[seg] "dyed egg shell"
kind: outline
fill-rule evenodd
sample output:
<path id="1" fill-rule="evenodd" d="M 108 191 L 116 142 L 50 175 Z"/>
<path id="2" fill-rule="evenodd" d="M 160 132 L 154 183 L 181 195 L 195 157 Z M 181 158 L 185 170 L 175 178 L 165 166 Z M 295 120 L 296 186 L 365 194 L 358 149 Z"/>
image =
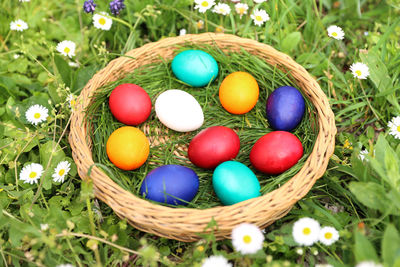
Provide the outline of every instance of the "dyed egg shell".
<path id="1" fill-rule="evenodd" d="M 149 173 L 144 180 L 140 189 L 140 194 L 144 196 L 148 199 L 162 203 L 165 203 L 173 205 L 187 205 L 184 201 L 189 202 L 194 198 L 197 193 L 199 186 L 199 180 L 197 174 L 192 169 L 178 165 L 164 165 L 153 170 Z"/>
<path id="2" fill-rule="evenodd" d="M 212 181 L 214 190 L 217 196 L 221 201 L 225 205 L 230 205 L 253 198 L 260 196 L 260 185 L 258 180 L 255 174 L 245 165 L 239 162 L 233 161 L 226 161 L 218 166 L 214 171 Z"/>
<path id="3" fill-rule="evenodd" d="M 208 169 L 210 168 L 214 168 L 224 161 L 231 160 L 236 157 L 240 149 L 240 140 L 237 134 L 230 128 L 222 126 L 214 126 L 205 129 L 198 133 L 190 142 L 188 150 L 188 156 L 191 162 L 199 167 Z"/>
<path id="4" fill-rule="evenodd" d="M 130 126 L 124 126 L 114 131 L 107 140 L 106 149 L 108 157 L 113 164 L 119 168 L 125 170 L 131 170 L 139 168 L 147 160 L 149 153 L 149 142 L 145 135 L 142 131 L 137 128 Z"/>
<path id="5" fill-rule="evenodd" d="M 299 139 L 294 135 L 288 132 L 282 131 L 275 131 L 265 135 L 256 141 L 250 153 L 250 160 L 253 166 L 260 171 L 269 174 L 279 174 L 287 170 L 297 163 L 303 154 L 303 148 Z"/>
<path id="6" fill-rule="evenodd" d="M 159 120 L 167 127 L 173 130 L 180 132 L 186 132 L 193 131 L 201 127 L 204 121 L 204 117 L 202 109 L 200 105 L 194 97 L 185 91 L 173 89 L 174 90 L 168 90 L 160 94 L 157 99 L 155 103 L 155 108 L 156 114 Z"/>
<path id="7" fill-rule="evenodd" d="M 125 124 L 130 125 L 138 125 L 144 122 L 149 116 L 151 112 L 151 100 L 149 96 L 145 90 L 139 86 L 134 84 L 123 84 L 116 86 L 110 95 L 109 100 L 109 105 L 111 112 L 117 120 Z"/>
<path id="8" fill-rule="evenodd" d="M 205 86 L 215 79 L 218 75 L 218 65 L 215 59 L 209 54 L 203 51 L 199 50 L 188 50 L 181 52 L 174 57 L 171 67 L 173 72 L 178 79 L 194 87 L 200 87 Z"/>
<path id="9" fill-rule="evenodd" d="M 294 130 L 301 121 L 304 114 L 305 108 L 305 102 L 303 97 L 299 91 L 295 88 L 290 86 L 284 86 L 278 88 L 272 92 L 268 98 L 266 106 L 266 113 L 268 121 L 272 128 L 276 130 L 289 131 Z"/>
<path id="10" fill-rule="evenodd" d="M 229 112 L 233 114 L 243 114 L 248 112 L 256 105 L 259 95 L 259 87 L 257 82 L 253 76 L 248 73 L 244 72 L 234 72 L 227 76 L 223 81 L 220 86 L 219 91 L 219 98 L 222 106 Z"/>

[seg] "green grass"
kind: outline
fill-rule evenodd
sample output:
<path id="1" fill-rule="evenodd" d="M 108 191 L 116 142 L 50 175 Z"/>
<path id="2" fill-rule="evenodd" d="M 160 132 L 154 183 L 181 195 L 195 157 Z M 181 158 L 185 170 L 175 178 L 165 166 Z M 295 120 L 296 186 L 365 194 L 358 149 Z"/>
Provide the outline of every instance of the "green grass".
<path id="1" fill-rule="evenodd" d="M 398 92 L 399 88 L 400 58 L 398 37 L 400 33 L 399 1 L 349 0 L 271 0 L 256 6 L 269 12 L 270 20 L 261 27 L 255 27 L 250 17 L 254 1 L 246 0 L 250 7 L 248 14 L 241 18 L 233 13 L 225 17 L 209 12 L 202 14 L 193 9 L 193 0 L 163 0 L 125 1 L 126 7 L 118 18 L 128 22 L 129 27 L 115 20 L 110 31 L 101 31 L 93 27 L 90 14 L 82 13 L 82 0 L 52 1 L 33 0 L 26 3 L 15 1 L 1 1 L 0 6 L 0 191 L 0 266 L 54 266 L 68 262 L 76 266 L 201 266 L 202 259 L 215 254 L 222 254 L 235 266 L 313 266 L 317 263 L 329 263 L 335 266 L 353 266 L 364 260 L 373 260 L 388 266 L 398 266 L 400 219 L 399 195 L 400 143 L 389 132 L 387 123 L 400 113 Z M 184 243 L 147 234 L 135 229 L 115 215 L 108 206 L 94 198 L 91 183 L 82 182 L 78 175 L 76 165 L 72 164 L 66 181 L 61 184 L 52 182 L 51 174 L 59 161 L 66 160 L 73 162 L 70 146 L 67 139 L 70 110 L 65 98 L 71 93 L 77 95 L 94 73 L 129 50 L 168 36 L 176 36 L 181 28 L 187 29 L 188 33 L 214 32 L 221 25 L 225 32 L 262 42 L 288 54 L 304 67 L 316 79 L 327 96 L 334 112 L 338 131 L 335 150 L 325 173 L 317 182 L 306 197 L 299 201 L 287 215 L 266 229 L 264 248 L 255 255 L 244 256 L 234 251 L 230 239 L 216 242 L 210 234 L 197 243 Z M 340 233 L 340 240 L 331 246 L 316 245 L 305 247 L 303 256 L 296 253 L 297 246 L 291 235 L 291 227 L 297 219 L 308 216 L 318 220 L 321 224 L 335 227 Z M 17 177 L 23 166 L 32 162 L 42 164 L 46 170 L 38 185 L 23 184 Z M 24 114 L 28 107 L 37 103 L 47 106 L 50 115 L 46 123 L 37 127 L 27 123 Z M 354 61 L 368 64 L 371 73 L 368 79 L 359 81 L 350 74 L 349 67 Z M 57 42 L 70 39 L 77 44 L 76 55 L 71 59 L 60 55 L 55 49 Z M 254 136 L 248 136 L 248 144 L 263 134 L 261 130 L 265 125 L 262 106 L 257 108 L 262 112 L 251 115 L 255 129 Z M 249 70 L 265 88 L 274 87 L 258 71 L 258 67 L 269 68 L 257 63 L 257 70 L 250 63 L 239 66 Z M 327 37 L 326 28 L 333 24 L 342 27 L 346 35 L 342 42 Z M 9 23 L 18 18 L 27 22 L 30 28 L 23 32 L 9 31 Z M 218 80 L 206 90 L 216 89 L 224 74 L 235 69 L 223 69 Z M 108 11 L 108 1 L 96 1 L 98 11 Z M 241 115 L 226 124 L 245 127 Z M 367 160 L 361 161 L 358 156 L 361 149 L 369 149 Z M 169 75 L 168 85 L 185 88 Z M 199 30 L 196 26 L 198 19 L 205 20 L 206 28 Z M 201 98 L 200 90 L 194 88 L 193 95 Z M 163 74 L 169 65 L 158 65 Z M 270 185 L 266 192 L 275 186 L 267 180 L 264 186 Z M 70 62 L 78 63 L 79 67 L 69 67 Z M 106 104 L 98 110 L 108 111 Z M 119 127 L 116 122 L 107 127 Z M 239 156 L 239 160 L 245 162 L 245 157 Z M 227 59 L 237 60 L 236 55 Z M 164 159 L 157 164 L 168 163 Z"/>

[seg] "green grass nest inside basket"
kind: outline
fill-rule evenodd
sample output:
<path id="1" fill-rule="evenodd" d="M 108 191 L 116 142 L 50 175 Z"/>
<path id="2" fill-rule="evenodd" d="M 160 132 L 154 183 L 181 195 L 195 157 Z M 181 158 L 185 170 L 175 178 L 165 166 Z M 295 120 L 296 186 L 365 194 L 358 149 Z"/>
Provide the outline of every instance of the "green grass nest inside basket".
<path id="1" fill-rule="evenodd" d="M 171 60 L 161 59 L 161 63 L 150 64 L 135 70 L 124 78 L 101 88 L 94 95 L 91 103 L 85 112 L 87 120 L 90 137 L 93 143 L 93 159 L 97 166 L 103 169 L 110 178 L 120 186 L 138 196 L 142 182 L 150 171 L 160 166 L 168 164 L 176 164 L 186 166 L 194 170 L 199 177 L 200 185 L 198 193 L 186 207 L 204 209 L 222 205 L 214 192 L 212 185 L 212 178 L 213 170 L 208 170 L 196 167 L 187 158 L 187 153 L 182 150 L 200 130 L 217 125 L 224 126 L 234 129 L 240 137 L 241 145 L 240 151 L 235 160 L 240 162 L 251 168 L 258 177 L 261 187 L 261 194 L 268 193 L 283 184 L 300 170 L 313 148 L 318 132 L 316 110 L 306 97 L 306 110 L 302 122 L 292 133 L 296 135 L 302 143 L 304 150 L 304 155 L 298 163 L 286 172 L 276 176 L 270 176 L 257 171 L 252 166 L 249 159 L 249 155 L 253 145 L 262 136 L 272 131 L 265 116 L 265 108 L 268 95 L 275 89 L 281 86 L 288 85 L 296 87 L 289 73 L 285 73 L 261 59 L 244 51 L 237 53 L 226 53 L 215 47 L 208 45 L 198 46 L 194 44 L 179 48 L 176 53 L 189 49 L 200 49 L 212 55 L 219 64 L 219 74 L 216 80 L 207 86 L 200 88 L 193 88 L 179 81 L 173 74 L 171 68 Z M 144 88 L 151 98 L 153 107 L 151 115 L 144 124 L 149 126 L 150 130 L 147 135 L 149 139 L 163 139 L 167 141 L 163 144 L 151 147 L 147 162 L 138 169 L 131 171 L 123 171 L 113 165 L 109 160 L 106 153 L 106 142 L 113 131 L 125 125 L 116 120 L 111 113 L 108 104 L 108 97 L 117 84 L 130 83 L 136 84 Z M 157 119 L 154 109 L 155 100 L 159 94 L 170 89 L 181 89 L 193 95 L 200 104 L 204 112 L 205 120 L 201 128 L 189 133 L 179 133 L 167 128 Z M 237 71 L 244 71 L 250 73 L 258 82 L 260 89 L 259 99 L 255 107 L 249 112 L 243 115 L 234 115 L 229 113 L 221 106 L 218 95 L 220 85 L 224 78 L 231 73 Z M 143 124 L 137 127 L 142 128 Z"/>

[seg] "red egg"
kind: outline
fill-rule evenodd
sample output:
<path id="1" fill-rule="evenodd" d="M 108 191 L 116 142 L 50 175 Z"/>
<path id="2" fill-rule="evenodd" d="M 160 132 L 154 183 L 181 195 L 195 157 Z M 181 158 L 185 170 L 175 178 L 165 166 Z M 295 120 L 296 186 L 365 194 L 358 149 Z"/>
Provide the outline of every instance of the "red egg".
<path id="1" fill-rule="evenodd" d="M 265 135 L 256 141 L 250 153 L 250 160 L 253 166 L 260 171 L 269 174 L 279 174 L 287 170 L 296 164 L 303 155 L 303 148 L 299 139 L 294 135 L 288 132 L 282 131 L 275 131 Z"/>
<path id="2" fill-rule="evenodd" d="M 217 167 L 221 163 L 235 158 L 239 152 L 240 146 L 240 140 L 237 134 L 232 129 L 222 126 L 214 126 L 203 130 L 196 135 L 189 144 L 188 153 L 189 158 L 192 163 L 199 167 L 208 169 Z"/>
<path id="3" fill-rule="evenodd" d="M 112 92 L 109 98 L 109 104 L 111 112 L 117 120 L 127 125 L 132 125 L 136 126 L 142 123 L 147 119 L 151 112 L 151 100 L 149 96 L 145 90 L 139 86 L 134 84 L 121 84 L 116 87 Z"/>

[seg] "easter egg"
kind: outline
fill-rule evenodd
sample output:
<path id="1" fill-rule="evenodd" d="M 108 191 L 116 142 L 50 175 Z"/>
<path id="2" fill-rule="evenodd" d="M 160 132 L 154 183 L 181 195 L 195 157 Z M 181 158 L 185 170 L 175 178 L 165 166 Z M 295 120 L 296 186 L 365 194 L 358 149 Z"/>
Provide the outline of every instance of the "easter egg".
<path id="1" fill-rule="evenodd" d="M 142 184 L 140 190 L 140 194 L 146 198 L 157 202 L 170 204 L 173 205 L 185 205 L 193 199 L 197 193 L 199 186 L 199 180 L 197 174 L 192 169 L 178 165 L 164 165 L 153 170 L 147 175 Z"/>
<path id="2" fill-rule="evenodd" d="M 224 109 L 233 114 L 243 114 L 248 112 L 256 105 L 259 95 L 259 87 L 257 82 L 253 76 L 248 73 L 244 72 L 234 72 L 227 76 L 222 82 L 219 89 L 219 97 L 221 104 L 224 108 Z"/>
<path id="3" fill-rule="evenodd" d="M 111 93 L 109 99 L 109 105 L 111 112 L 116 119 L 121 122 L 128 125 L 132 125 L 136 126 L 144 122 L 149 116 L 151 112 L 151 100 L 149 96 L 145 90 L 139 86 L 134 84 L 121 84 L 116 87 Z"/>
<path id="4" fill-rule="evenodd" d="M 297 127 L 297 126 L 301 121 L 304 114 L 305 108 L 305 102 L 303 97 L 299 91 L 295 88 L 290 86 L 284 86 L 278 88 L 271 93 L 267 100 L 266 109 L 266 115 L 269 123 L 274 130 L 290 131 Z"/>
<path id="5" fill-rule="evenodd" d="M 205 86 L 214 80 L 218 75 L 218 65 L 215 59 L 209 54 L 203 51 L 199 50 L 187 50 L 182 52 L 181 52 L 175 56 L 172 62 L 171 67 L 174 74 L 178 79 L 194 87 L 200 87 Z"/>
<path id="6" fill-rule="evenodd" d="M 303 154 L 303 148 L 299 139 L 291 133 L 284 131 L 275 131 L 267 134 L 258 139 L 254 145 L 250 153 L 250 160 L 253 166 L 260 171 L 269 174 L 279 174 L 289 169 L 299 161 Z"/>
<path id="7" fill-rule="evenodd" d="M 106 150 L 108 157 L 113 164 L 119 168 L 125 170 L 133 170 L 139 168 L 147 160 L 149 153 L 149 142 L 145 135 L 142 131 L 137 128 L 130 126 L 124 126 L 114 131 L 110 136 L 107 141 Z"/>
<path id="8" fill-rule="evenodd" d="M 239 152 L 240 146 L 240 140 L 237 134 L 230 128 L 222 126 L 214 126 L 205 129 L 198 133 L 190 142 L 188 150 L 188 156 L 191 162 L 197 166 L 203 168 L 214 168 L 224 161 L 231 160 L 236 157 Z"/>
<path id="9" fill-rule="evenodd" d="M 218 166 L 214 171 L 212 179 L 213 187 L 215 192 L 217 196 L 221 201 L 225 205 L 230 205 L 253 198 L 260 196 L 260 185 L 258 180 L 255 174 L 245 165 L 239 162 L 233 161 L 226 161 Z"/>
<path id="10" fill-rule="evenodd" d="M 173 89 L 174 90 L 168 90 L 160 94 L 156 100 L 155 105 L 155 111 L 158 118 L 165 126 L 173 130 L 180 132 L 186 132 L 193 131 L 201 127 L 204 121 L 204 117 L 202 109 L 200 105 L 194 97 L 185 91 Z"/>

